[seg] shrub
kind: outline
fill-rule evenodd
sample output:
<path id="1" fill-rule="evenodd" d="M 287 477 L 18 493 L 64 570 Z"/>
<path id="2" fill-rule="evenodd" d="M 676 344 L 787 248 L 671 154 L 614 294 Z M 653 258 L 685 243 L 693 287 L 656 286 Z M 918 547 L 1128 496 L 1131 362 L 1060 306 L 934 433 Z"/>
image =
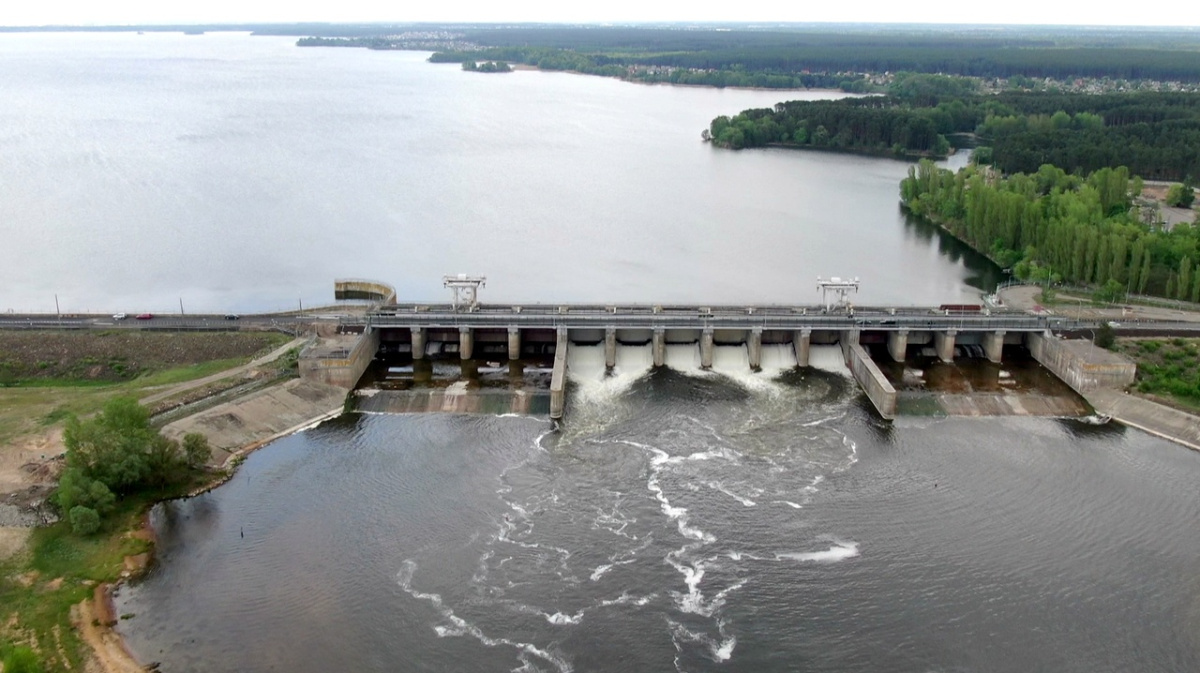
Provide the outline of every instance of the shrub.
<path id="1" fill-rule="evenodd" d="M 100 517 L 96 510 L 81 505 L 73 507 L 69 511 L 69 519 L 74 533 L 78 535 L 90 535 L 98 531 L 100 527 Z"/>

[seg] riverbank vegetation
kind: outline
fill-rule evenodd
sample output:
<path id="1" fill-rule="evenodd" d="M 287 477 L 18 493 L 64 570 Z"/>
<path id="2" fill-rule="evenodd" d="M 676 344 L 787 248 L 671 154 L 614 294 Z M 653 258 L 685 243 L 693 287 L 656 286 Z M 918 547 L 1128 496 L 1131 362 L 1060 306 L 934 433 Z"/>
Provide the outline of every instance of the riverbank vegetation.
<path id="1" fill-rule="evenodd" d="M 1026 27 L 1020 31 L 1004 30 L 882 26 L 838 26 L 829 30 L 805 26 L 756 27 L 743 24 L 716 26 L 578 26 L 520 24 L 500 26 L 357 26 L 311 27 L 299 46 L 358 46 L 376 49 L 427 49 L 440 43 L 433 61 L 458 62 L 468 59 L 504 60 L 553 69 L 692 84 L 794 88 L 798 77 L 817 76 L 802 86 L 837 87 L 843 82 L 867 82 L 861 74 L 906 71 L 984 78 L 1066 79 L 1084 77 L 1191 82 L 1200 81 L 1200 53 L 1194 50 L 1194 37 L 1183 30 L 1162 29 L 1077 31 L 1066 28 Z"/>
<path id="2" fill-rule="evenodd" d="M 198 434 L 186 434 L 181 443 L 168 439 L 150 426 L 150 412 L 132 397 L 116 397 L 106 403 L 103 410 L 87 420 L 68 418 L 64 432 L 66 455 L 65 464 L 54 499 L 62 516 L 68 520 L 75 534 L 88 535 L 99 530 L 103 521 L 116 507 L 118 499 L 148 491 L 160 491 L 187 484 L 200 474 L 212 454 L 205 436 Z"/>
<path id="3" fill-rule="evenodd" d="M 0 392 L 0 446 L 11 451 L 16 445 L 14 438 L 35 432 L 46 436 L 54 425 L 63 425 L 64 459 L 50 463 L 63 465 L 57 491 L 47 500 L 62 520 L 49 526 L 32 529 L 23 548 L 13 556 L 0 559 L 0 659 L 17 670 L 56 672 L 84 670 L 88 649 L 72 620 L 80 617 L 79 605 L 96 597 L 98 586 L 117 581 L 142 565 L 153 544 L 143 526 L 146 511 L 155 502 L 185 494 L 210 481 L 214 475 L 202 467 L 210 452 L 203 436 L 191 435 L 178 442 L 164 438 L 150 425 L 150 408 L 137 404 L 134 397 L 153 392 L 162 396 L 164 386 L 228 369 L 286 342 L 290 337 L 274 333 L 223 334 L 0 332 L 0 352 L 13 371 L 38 371 Z M 126 381 L 107 364 L 112 360 L 127 363 L 138 375 Z M 295 364 L 294 352 L 275 366 L 291 370 Z M 58 353 L 54 366 L 35 366 Z"/>
<path id="4" fill-rule="evenodd" d="M 1089 173 L 1105 168 L 1127 167 L 1132 173 L 1150 179 L 1183 180 L 1200 174 L 1200 93 L 1169 93 L 1147 92 L 1099 95 L 1028 92 L 981 95 L 972 92 L 970 81 L 935 75 L 900 74 L 890 84 L 887 96 L 829 101 L 794 101 L 779 103 L 772 109 L 754 109 L 715 118 L 703 135 L 719 146 L 735 149 L 773 145 L 840 149 L 847 151 L 945 156 L 954 133 L 976 136 L 978 162 L 991 164 L 1004 173 L 1034 173 L 1045 163 L 1078 173 Z"/>
<path id="5" fill-rule="evenodd" d="M 503 61 L 489 61 L 477 62 L 472 60 L 463 62 L 462 67 L 464 71 L 487 73 L 503 73 L 512 72 L 511 66 L 507 63 Z"/>
<path id="6" fill-rule="evenodd" d="M 1137 362 L 1137 379 L 1135 386 L 1138 392 L 1168 399 L 1176 405 L 1194 412 L 1200 409 L 1200 339 L 1175 338 L 1171 339 L 1123 339 L 1116 342 L 1115 349 Z"/>
<path id="7" fill-rule="evenodd" d="M 1123 168 L 1105 168 L 1082 177 L 1048 165 L 1029 175 L 1019 173 L 1003 178 L 984 168 L 970 166 L 954 173 L 922 160 L 901 183 L 901 202 L 912 212 L 933 221 L 1023 279 L 1061 281 L 1098 287 L 1115 301 L 1128 292 L 1195 301 L 1200 300 L 1200 276 L 1195 267 L 1200 258 L 1200 226 L 1178 225 L 1168 231 L 1145 224 L 1131 210 L 1133 197 L 1141 191 L 1140 181 Z"/>
<path id="8" fill-rule="evenodd" d="M 182 495 L 212 477 L 203 467 L 211 452 L 203 435 L 187 435 L 181 444 L 162 436 L 150 426 L 149 412 L 130 396 L 110 399 L 102 411 L 88 420 L 68 419 L 64 439 L 67 449 L 64 471 L 52 499 L 63 520 L 47 527 L 35 529 L 25 552 L 0 563 L 1 644 L 29 671 L 81 670 L 86 651 L 71 621 L 74 607 L 93 597 L 96 585 L 116 581 L 129 569 L 126 559 L 150 551 L 149 537 L 139 532 L 146 509 L 156 501 Z"/>

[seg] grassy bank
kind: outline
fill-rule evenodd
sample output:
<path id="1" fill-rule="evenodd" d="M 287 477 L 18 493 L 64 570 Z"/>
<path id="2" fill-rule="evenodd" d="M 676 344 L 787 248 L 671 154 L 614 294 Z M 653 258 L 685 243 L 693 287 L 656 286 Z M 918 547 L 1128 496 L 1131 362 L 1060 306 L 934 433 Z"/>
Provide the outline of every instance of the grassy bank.
<path id="1" fill-rule="evenodd" d="M 1169 339 L 1122 339 L 1117 342 L 1115 349 L 1137 362 L 1138 371 L 1135 385 L 1137 392 L 1152 396 L 1179 408 L 1194 413 L 1200 410 L 1200 339 L 1173 338 Z"/>
<path id="2" fill-rule="evenodd" d="M 118 395 L 158 401 L 167 405 L 182 395 L 192 396 L 230 383 L 224 380 L 204 383 L 201 387 L 175 386 L 237 367 L 290 341 L 290 336 L 272 333 L 228 334 L 101 333 L 89 334 L 53 332 L 34 333 L 0 333 L 0 361 L 5 364 L 6 377 L 0 380 L 0 466 L 13 471 L 20 461 L 3 459 L 20 457 L 23 445 L 40 441 L 48 454 L 61 448 L 43 439 L 70 416 L 88 417 Z M 104 516 L 100 531 L 90 535 L 78 535 L 66 521 L 32 530 L 24 547 L 13 556 L 0 560 L 0 661 L 36 656 L 36 667 L 28 670 L 51 672 L 83 671 L 90 651 L 82 633 L 72 626 L 72 610 L 94 596 L 102 585 L 118 581 L 144 565 L 153 543 L 142 524 L 151 504 L 196 490 L 221 475 L 203 472 L 167 489 L 138 489 L 120 498 L 114 511 Z M 107 623 L 116 618 L 101 610 L 97 619 Z M 282 374 L 268 364 L 264 376 L 277 377 Z M 93 626 L 91 617 L 82 624 Z"/>
<path id="3" fill-rule="evenodd" d="M 0 360 L 4 374 L 0 381 L 0 448 L 22 436 L 49 429 L 70 414 L 84 416 L 99 410 L 107 400 L 118 395 L 142 396 L 154 392 L 155 388 L 172 385 L 211 375 L 243 364 L 287 342 L 291 337 L 273 332 L 251 333 L 184 334 L 137 332 L 114 333 L 22 332 L 0 332 Z"/>
<path id="4" fill-rule="evenodd" d="M 88 536 L 76 535 L 65 521 L 43 528 L 34 529 L 24 551 L 0 564 L 0 652 L 13 647 L 25 646 L 34 651 L 46 673 L 83 670 L 89 650 L 71 621 L 72 607 L 93 597 L 98 586 L 119 581 L 133 568 L 135 573 L 138 564 L 127 564 L 126 558 L 135 559 L 152 551 L 152 540 L 141 528 L 145 513 L 154 502 L 186 493 L 188 489 L 196 487 L 194 483 L 173 490 L 141 494 L 121 500 L 116 513 L 107 518 L 101 532 Z"/>

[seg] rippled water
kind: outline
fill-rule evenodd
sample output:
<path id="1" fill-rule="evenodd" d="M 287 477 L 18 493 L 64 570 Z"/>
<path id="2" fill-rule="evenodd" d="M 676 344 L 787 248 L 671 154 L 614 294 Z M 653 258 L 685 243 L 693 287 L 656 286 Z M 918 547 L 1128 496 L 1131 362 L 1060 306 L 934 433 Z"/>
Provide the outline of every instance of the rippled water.
<path id="1" fill-rule="evenodd" d="M 1200 596 L 1195 579 L 1200 549 L 1197 455 L 1134 431 L 1045 419 L 877 421 L 842 373 L 791 369 L 768 381 L 668 368 L 635 377 L 581 380 L 560 433 L 543 420 L 516 416 L 352 415 L 278 442 L 252 455 L 232 482 L 210 494 L 159 509 L 162 563 L 143 584 L 123 590 L 118 610 L 137 615 L 121 625 L 141 659 L 164 661 L 163 671 L 264 671 L 793 671 L 1182 671 L 1200 668 Z"/>

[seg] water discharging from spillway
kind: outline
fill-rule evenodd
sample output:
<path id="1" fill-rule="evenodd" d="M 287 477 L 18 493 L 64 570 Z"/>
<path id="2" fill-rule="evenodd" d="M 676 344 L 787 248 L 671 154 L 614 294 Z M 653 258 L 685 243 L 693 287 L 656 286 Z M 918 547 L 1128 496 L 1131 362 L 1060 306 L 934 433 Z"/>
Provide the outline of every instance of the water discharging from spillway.
<path id="1" fill-rule="evenodd" d="M 712 371 L 699 369 L 696 344 L 669 347 L 667 367 L 653 368 L 648 346 L 619 346 L 613 372 L 606 375 L 603 346 L 571 346 L 568 413 L 558 429 L 544 417 L 476 414 L 351 414 L 253 453 L 232 481 L 211 493 L 155 509 L 161 563 L 143 583 L 122 590 L 116 605 L 133 652 L 169 671 L 310 672 L 337 670 L 706 672 L 810 670 L 1036 670 L 1049 661 L 1078 661 L 1072 671 L 1197 670 L 1182 629 L 1161 628 L 1186 611 L 1200 544 L 1187 523 L 1200 515 L 1193 492 L 1198 470 L 1144 438 L 1131 444 L 1119 429 L 1034 419 L 912 420 L 885 426 L 861 403 L 836 346 L 814 346 L 810 368 L 797 368 L 786 348 L 764 345 L 762 372 L 750 373 L 743 347 L 718 346 Z M 1044 601 L 1045 596 L 1080 596 L 1080 600 Z"/>

